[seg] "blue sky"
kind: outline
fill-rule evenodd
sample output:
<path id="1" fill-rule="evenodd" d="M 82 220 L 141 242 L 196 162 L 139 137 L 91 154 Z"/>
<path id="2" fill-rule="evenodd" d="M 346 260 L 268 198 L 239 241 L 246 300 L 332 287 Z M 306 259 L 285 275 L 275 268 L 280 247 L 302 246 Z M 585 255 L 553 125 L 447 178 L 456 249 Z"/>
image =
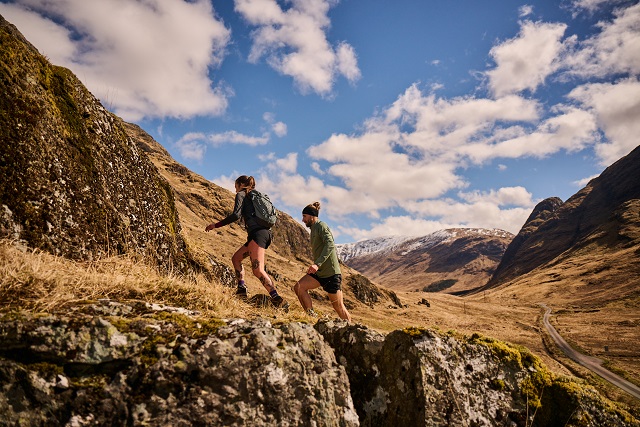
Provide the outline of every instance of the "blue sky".
<path id="1" fill-rule="evenodd" d="M 13 0 L 0 0 L 0 13 L 23 33 L 52 63 L 70 68 L 105 106 L 128 121 L 139 124 L 186 167 L 229 190 L 238 174 L 254 175 L 259 189 L 269 194 L 279 208 L 299 220 L 302 207 L 316 200 L 322 201 L 321 218 L 330 225 L 339 244 L 389 235 L 424 235 L 448 227 L 500 228 L 516 234 L 537 202 L 551 196 L 567 199 L 605 168 L 637 146 L 640 125 L 640 6 L 637 1 L 613 0 L 514 1 L 508 0 L 232 0 Z"/>

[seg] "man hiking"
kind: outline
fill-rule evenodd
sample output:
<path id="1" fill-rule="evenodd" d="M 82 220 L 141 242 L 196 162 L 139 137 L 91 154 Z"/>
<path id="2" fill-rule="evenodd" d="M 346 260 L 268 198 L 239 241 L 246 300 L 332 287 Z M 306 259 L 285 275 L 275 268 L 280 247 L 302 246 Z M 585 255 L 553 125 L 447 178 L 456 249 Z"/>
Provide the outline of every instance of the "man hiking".
<path id="1" fill-rule="evenodd" d="M 316 201 L 302 209 L 302 220 L 311 231 L 311 240 L 313 263 L 307 270 L 307 274 L 296 283 L 294 290 L 304 310 L 311 316 L 317 316 L 312 307 L 312 301 L 308 291 L 321 286 L 327 293 L 334 309 L 341 319 L 351 322 L 351 317 L 344 304 L 341 286 L 342 277 L 332 233 L 327 225 L 318 219 L 320 203 Z"/>

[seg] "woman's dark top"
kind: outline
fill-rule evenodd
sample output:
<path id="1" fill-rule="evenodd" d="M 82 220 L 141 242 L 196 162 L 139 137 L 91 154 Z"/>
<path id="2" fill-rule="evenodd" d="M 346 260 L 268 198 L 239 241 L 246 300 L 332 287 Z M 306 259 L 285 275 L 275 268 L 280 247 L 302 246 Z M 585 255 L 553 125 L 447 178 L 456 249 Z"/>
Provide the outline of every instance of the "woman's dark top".
<path id="1" fill-rule="evenodd" d="M 250 233 L 256 230 L 265 228 L 257 223 L 255 216 L 255 209 L 250 199 L 245 204 L 246 194 L 246 189 L 237 193 L 236 192 L 235 201 L 233 212 L 217 224 L 217 227 L 221 227 L 237 221 L 241 218 L 243 219 L 245 227 L 248 233 Z"/>

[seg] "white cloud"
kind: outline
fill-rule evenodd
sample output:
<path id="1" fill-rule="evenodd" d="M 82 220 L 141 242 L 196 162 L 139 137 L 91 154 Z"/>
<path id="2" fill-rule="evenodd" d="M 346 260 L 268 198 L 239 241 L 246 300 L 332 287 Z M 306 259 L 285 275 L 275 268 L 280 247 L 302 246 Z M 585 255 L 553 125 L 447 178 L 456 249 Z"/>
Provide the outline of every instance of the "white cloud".
<path id="1" fill-rule="evenodd" d="M 177 141 L 175 145 L 178 149 L 182 158 L 190 160 L 202 161 L 206 152 L 206 145 L 201 142 L 200 140 L 196 139 L 191 140 L 191 139 L 183 137 L 181 140 Z"/>
<path id="2" fill-rule="evenodd" d="M 324 175 L 325 173 L 322 169 L 319 163 L 315 162 L 312 162 L 311 165 L 313 171 L 320 175 Z"/>
<path id="3" fill-rule="evenodd" d="M 628 79 L 613 83 L 588 84 L 575 88 L 568 97 L 578 100 L 596 116 L 599 125 L 606 135 L 608 142 L 604 142 L 596 146 L 596 152 L 600 159 L 602 164 L 606 166 L 611 164 L 638 146 L 638 135 L 640 135 L 640 82 L 636 79 Z"/>
<path id="4" fill-rule="evenodd" d="M 285 123 L 281 122 L 277 122 L 272 125 L 272 129 L 275 134 L 279 137 L 283 137 L 287 135 L 287 126 Z"/>
<path id="5" fill-rule="evenodd" d="M 213 145 L 219 145 L 227 143 L 236 144 L 242 144 L 252 146 L 264 145 L 269 142 L 270 138 L 268 133 L 258 137 L 243 134 L 236 131 L 225 131 L 227 132 L 209 134 L 205 136 L 206 141 Z"/>
<path id="6" fill-rule="evenodd" d="M 591 180 L 599 176 L 599 174 L 595 175 L 593 175 L 589 177 L 587 177 L 577 181 L 574 181 L 572 184 L 576 187 L 580 189 L 584 188 Z"/>
<path id="7" fill-rule="evenodd" d="M 525 17 L 531 15 L 533 12 L 534 7 L 530 5 L 522 5 L 518 10 L 519 17 Z"/>
<path id="8" fill-rule="evenodd" d="M 527 21 L 522 23 L 520 33 L 514 38 L 506 41 L 492 48 L 490 54 L 496 63 L 496 68 L 487 72 L 489 79 L 489 86 L 493 94 L 498 97 L 526 90 L 535 91 L 538 86 L 544 83 L 546 78 L 560 67 L 560 56 L 563 51 L 563 46 L 561 39 L 567 27 L 567 24 L 551 23 L 535 23 Z"/>
<path id="9" fill-rule="evenodd" d="M 533 207 L 534 203 L 532 199 L 532 196 L 524 187 L 518 186 L 516 187 L 505 187 L 498 190 L 492 190 L 488 192 L 480 192 L 478 191 L 466 193 L 458 193 L 461 199 L 471 203 L 489 202 L 497 206 L 508 206 Z"/>
<path id="10" fill-rule="evenodd" d="M 354 48 L 345 42 L 340 43 L 335 49 L 330 44 L 325 33 L 331 24 L 327 15 L 330 8 L 336 2 L 327 0 L 289 0 L 290 8 L 284 11 L 275 0 L 235 0 L 235 10 L 239 13 L 252 25 L 258 28 L 252 32 L 253 45 L 249 57 L 249 61 L 256 63 L 261 57 L 266 57 L 267 63 L 278 72 L 292 77 L 303 93 L 312 91 L 324 96 L 330 95 L 337 76 L 342 75 L 353 83 L 361 77 Z"/>
<path id="11" fill-rule="evenodd" d="M 268 112 L 263 113 L 263 119 L 270 125 L 271 129 L 278 137 L 283 137 L 287 135 L 288 129 L 287 125 L 283 122 L 279 121 L 276 121 L 274 113 Z"/>
<path id="12" fill-rule="evenodd" d="M 353 237 L 354 241 L 359 241 L 381 237 L 398 236 L 424 236 L 443 229 L 456 227 L 460 224 L 453 224 L 417 218 L 409 216 L 391 216 L 386 218 L 381 222 L 373 224 L 370 229 L 363 229 L 355 227 L 340 226 L 336 227 L 340 234 L 345 234 Z"/>
<path id="13" fill-rule="evenodd" d="M 298 153 L 289 153 L 283 158 L 275 158 L 275 156 L 271 159 L 269 164 L 266 168 L 282 174 L 293 174 L 296 172 L 298 163 Z"/>
<path id="14" fill-rule="evenodd" d="M 572 3 L 573 8 L 579 10 L 585 10 L 590 13 L 594 12 L 601 8 L 603 5 L 621 3 L 628 1 L 629 0 L 574 0 Z"/>
<path id="15" fill-rule="evenodd" d="M 208 71 L 220 63 L 230 36 L 229 30 L 215 18 L 210 0 L 185 1 L 181 0 L 149 0 L 142 2 L 67 0 L 50 1 L 30 0 L 16 0 L 13 5 L 0 5 L 0 11 L 10 21 L 14 20 L 19 29 L 52 63 L 70 68 L 96 96 L 123 118 L 133 121 L 146 117 L 171 117 L 186 118 L 198 115 L 218 115 L 225 111 L 230 93 L 225 87 L 212 88 Z"/>
<path id="16" fill-rule="evenodd" d="M 580 44 L 574 52 L 564 60 L 564 67 L 568 68 L 568 74 L 584 78 L 597 77 L 603 77 L 620 73 L 634 75 L 640 74 L 640 27 L 640 3 L 630 7 L 616 11 L 614 20 L 609 23 L 602 22 L 598 25 L 603 29 L 594 36 Z"/>
<path id="17" fill-rule="evenodd" d="M 16 4 L 8 4 L 0 3 L 0 13 L 9 21 L 18 28 L 33 45 L 39 49 L 39 51 L 57 64 L 68 63 L 76 55 L 77 47 L 71 40 L 71 33 L 68 29 L 56 24 L 52 21 L 43 17 Z"/>
<path id="18" fill-rule="evenodd" d="M 193 160 L 202 160 L 206 151 L 206 145 L 219 146 L 223 144 L 242 144 L 252 146 L 264 145 L 268 143 L 270 139 L 269 134 L 267 133 L 259 137 L 242 134 L 236 131 L 228 131 L 226 132 L 208 134 L 200 132 L 194 132 L 183 135 L 175 144 L 183 158 Z"/>
<path id="19" fill-rule="evenodd" d="M 429 200 L 407 203 L 407 210 L 419 217 L 433 217 L 445 223 L 454 224 L 459 227 L 499 228 L 516 234 L 520 229 L 530 214 L 533 206 L 529 205 L 506 208 L 501 208 L 499 204 L 489 198 L 480 197 L 470 202 L 447 199 Z"/>
<path id="20" fill-rule="evenodd" d="M 515 127 L 504 129 L 498 128 L 489 136 L 467 144 L 459 150 L 475 163 L 481 163 L 494 158 L 511 158 L 532 157 L 543 158 L 563 150 L 570 152 L 575 152 L 583 149 L 599 140 L 597 123 L 594 116 L 588 112 L 577 108 L 565 107 L 563 113 L 543 121 L 531 131 L 523 128 Z"/>

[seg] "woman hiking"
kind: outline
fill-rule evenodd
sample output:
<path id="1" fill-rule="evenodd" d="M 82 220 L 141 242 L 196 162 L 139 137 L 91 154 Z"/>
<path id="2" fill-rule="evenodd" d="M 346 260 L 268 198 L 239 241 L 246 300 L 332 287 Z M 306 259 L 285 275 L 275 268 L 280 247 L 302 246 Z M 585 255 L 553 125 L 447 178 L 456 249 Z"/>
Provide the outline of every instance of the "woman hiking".
<path id="1" fill-rule="evenodd" d="M 275 307 L 287 309 L 289 305 L 278 293 L 271 279 L 265 270 L 265 252 L 271 243 L 272 237 L 271 231 L 257 222 L 255 216 L 255 209 L 248 194 L 255 189 L 255 179 L 251 176 L 242 175 L 236 179 L 235 186 L 236 194 L 233 212 L 221 221 L 209 224 L 204 230 L 208 232 L 213 229 L 222 227 L 242 219 L 248 234 L 247 241 L 234 254 L 231 259 L 234 267 L 237 280 L 237 286 L 236 295 L 243 299 L 247 299 L 247 288 L 245 282 L 245 275 L 242 262 L 245 258 L 250 257 L 253 274 L 258 278 L 271 297 L 271 302 Z"/>

